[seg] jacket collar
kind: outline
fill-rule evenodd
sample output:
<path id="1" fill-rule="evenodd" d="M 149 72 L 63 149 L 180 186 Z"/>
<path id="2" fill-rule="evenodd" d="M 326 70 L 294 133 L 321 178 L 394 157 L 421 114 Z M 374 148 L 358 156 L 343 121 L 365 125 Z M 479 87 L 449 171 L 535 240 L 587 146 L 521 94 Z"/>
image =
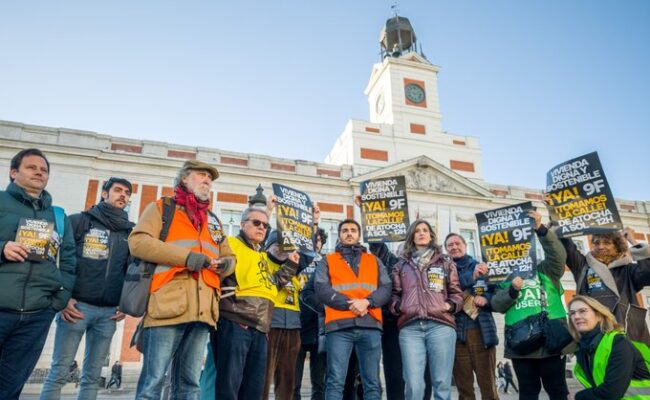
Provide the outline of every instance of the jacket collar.
<path id="1" fill-rule="evenodd" d="M 18 201 L 28 206 L 37 210 L 49 208 L 52 204 L 52 199 L 50 194 L 44 189 L 39 198 L 35 198 L 31 196 L 22 188 L 13 182 L 10 182 L 8 186 L 6 191 L 13 197 Z"/>

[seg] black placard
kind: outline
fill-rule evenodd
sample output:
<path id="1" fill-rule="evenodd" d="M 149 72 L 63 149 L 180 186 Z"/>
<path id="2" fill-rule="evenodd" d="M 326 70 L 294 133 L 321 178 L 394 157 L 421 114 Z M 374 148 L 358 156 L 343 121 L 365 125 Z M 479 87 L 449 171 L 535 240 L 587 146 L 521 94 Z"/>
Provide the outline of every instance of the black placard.
<path id="1" fill-rule="evenodd" d="M 313 216 L 313 203 L 307 194 L 284 185 L 273 183 L 272 185 L 273 191 L 277 198 L 277 228 L 279 232 L 279 242 L 281 250 L 287 252 L 298 250 L 302 253 L 308 255 L 314 255 L 314 246 L 312 238 L 314 233 Z"/>
<path id="2" fill-rule="evenodd" d="M 364 241 L 368 243 L 387 242 L 396 242 L 405 240 L 407 229 L 409 225 L 409 219 L 405 180 L 404 176 L 399 176 L 363 181 L 360 186 L 361 194 L 361 209 L 362 225 Z"/>

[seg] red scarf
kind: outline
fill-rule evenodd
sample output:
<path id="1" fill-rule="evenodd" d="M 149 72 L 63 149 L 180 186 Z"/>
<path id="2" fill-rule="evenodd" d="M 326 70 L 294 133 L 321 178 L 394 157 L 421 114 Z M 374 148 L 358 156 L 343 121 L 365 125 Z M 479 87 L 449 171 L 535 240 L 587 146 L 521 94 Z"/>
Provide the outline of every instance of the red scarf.
<path id="1" fill-rule="evenodd" d="M 176 204 L 183 206 L 190 220 L 195 228 L 200 231 L 201 227 L 205 225 L 207 218 L 207 213 L 210 204 L 208 200 L 198 200 L 193 193 L 188 192 L 184 186 L 179 185 L 174 188 L 175 193 L 174 198 Z"/>

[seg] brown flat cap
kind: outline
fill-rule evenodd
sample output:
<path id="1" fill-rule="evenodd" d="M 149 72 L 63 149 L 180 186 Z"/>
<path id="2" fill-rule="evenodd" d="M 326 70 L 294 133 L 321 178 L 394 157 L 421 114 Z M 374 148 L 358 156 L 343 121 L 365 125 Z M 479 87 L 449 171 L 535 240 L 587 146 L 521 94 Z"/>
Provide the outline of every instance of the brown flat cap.
<path id="1" fill-rule="evenodd" d="M 219 177 L 219 173 L 217 169 L 209 164 L 198 160 L 188 160 L 182 165 L 182 170 L 203 170 L 209 172 L 211 176 L 213 181 Z"/>

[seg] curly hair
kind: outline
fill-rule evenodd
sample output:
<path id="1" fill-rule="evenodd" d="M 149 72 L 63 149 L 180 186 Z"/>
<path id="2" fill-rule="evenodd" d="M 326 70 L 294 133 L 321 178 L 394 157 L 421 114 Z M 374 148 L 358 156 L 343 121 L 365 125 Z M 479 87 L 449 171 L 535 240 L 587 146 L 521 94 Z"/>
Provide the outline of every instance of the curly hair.
<path id="1" fill-rule="evenodd" d="M 615 232 L 599 234 L 594 234 L 591 240 L 593 244 L 597 239 L 603 239 L 611 241 L 615 246 L 618 254 L 623 254 L 628 251 L 628 247 L 626 241 L 620 232 Z"/>

